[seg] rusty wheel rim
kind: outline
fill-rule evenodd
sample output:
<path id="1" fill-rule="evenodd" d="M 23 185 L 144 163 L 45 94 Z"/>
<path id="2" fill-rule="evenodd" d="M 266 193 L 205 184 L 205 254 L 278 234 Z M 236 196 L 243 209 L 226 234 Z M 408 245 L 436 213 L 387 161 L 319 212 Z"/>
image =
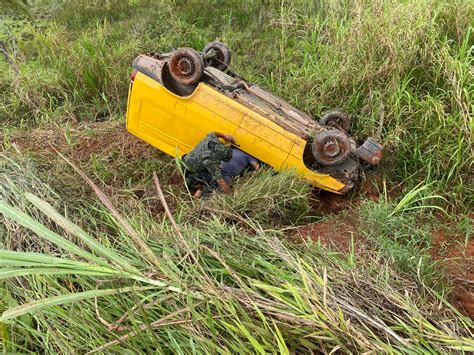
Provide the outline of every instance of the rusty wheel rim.
<path id="1" fill-rule="evenodd" d="M 347 158 L 350 153 L 351 149 L 349 138 L 342 132 L 336 129 L 332 129 L 320 133 L 314 140 L 312 149 L 313 151 L 313 155 L 317 162 L 327 166 L 336 165 L 342 163 Z"/>
<path id="2" fill-rule="evenodd" d="M 169 62 L 169 66 L 170 72 L 173 78 L 181 84 L 186 85 L 190 85 L 195 83 L 201 78 L 204 67 L 204 64 L 202 59 L 197 52 L 190 48 L 181 48 L 172 53 Z"/>
<path id="3" fill-rule="evenodd" d="M 321 151 L 324 156 L 329 159 L 334 159 L 341 155 L 341 154 L 344 150 L 344 147 L 341 145 L 339 143 L 336 139 L 329 139 L 324 142 L 323 142 Z"/>
<path id="4" fill-rule="evenodd" d="M 330 120 L 327 123 L 328 126 L 331 126 L 339 129 L 343 129 L 343 127 L 344 123 L 343 123 L 342 119 L 338 118 L 334 118 Z"/>
<path id="5" fill-rule="evenodd" d="M 192 76 L 195 71 L 195 67 L 191 58 L 189 57 L 183 56 L 178 59 L 178 61 L 174 62 L 171 63 L 171 69 L 175 75 L 176 75 L 182 78 L 188 78 Z"/>
<path id="6" fill-rule="evenodd" d="M 206 59 L 206 66 L 211 66 L 216 68 L 220 70 L 225 70 L 229 67 L 231 58 L 231 53 L 229 48 L 222 42 L 216 41 L 209 43 L 204 47 L 203 52 L 208 55 L 213 55 Z"/>
<path id="7" fill-rule="evenodd" d="M 224 57 L 222 52 L 213 48 L 212 48 L 206 53 L 212 54 L 215 56 L 213 57 L 208 59 L 207 62 L 208 65 L 213 66 L 219 65 L 222 63 L 224 63 Z"/>

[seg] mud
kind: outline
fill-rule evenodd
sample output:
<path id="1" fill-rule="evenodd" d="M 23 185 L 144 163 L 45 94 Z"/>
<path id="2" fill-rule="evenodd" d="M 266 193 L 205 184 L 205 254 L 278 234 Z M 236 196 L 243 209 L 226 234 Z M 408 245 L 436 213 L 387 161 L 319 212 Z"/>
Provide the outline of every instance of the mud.
<path id="1" fill-rule="evenodd" d="M 466 241 L 465 237 L 456 235 L 445 230 L 435 230 L 432 234 L 433 245 L 431 252 L 433 259 L 438 261 L 445 269 L 446 274 L 453 286 L 450 300 L 454 306 L 474 320 L 474 239 Z"/>

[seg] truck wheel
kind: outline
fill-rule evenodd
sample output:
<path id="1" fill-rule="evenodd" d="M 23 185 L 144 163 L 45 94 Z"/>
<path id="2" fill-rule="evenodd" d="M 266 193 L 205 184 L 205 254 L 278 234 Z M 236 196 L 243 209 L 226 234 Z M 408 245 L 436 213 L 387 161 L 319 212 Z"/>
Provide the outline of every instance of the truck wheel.
<path id="1" fill-rule="evenodd" d="M 319 133 L 315 138 L 312 144 L 312 152 L 314 157 L 317 162 L 325 166 L 332 166 L 337 165 L 345 161 L 351 153 L 351 145 L 348 136 L 342 131 L 335 129 L 331 129 Z"/>
<path id="2" fill-rule="evenodd" d="M 169 64 L 170 74 L 177 83 L 184 85 L 191 85 L 197 83 L 202 77 L 204 70 L 204 62 L 200 55 L 194 49 L 185 47 L 186 48 L 179 48 L 172 53 L 169 59 Z"/>
<path id="3" fill-rule="evenodd" d="M 231 52 L 227 45 L 221 42 L 215 41 L 208 44 L 204 47 L 203 52 L 205 55 L 214 52 L 215 56 L 210 58 L 206 60 L 206 64 L 222 71 L 226 70 L 229 67 L 231 59 Z"/>
<path id="4" fill-rule="evenodd" d="M 324 114 L 320 119 L 320 124 L 324 126 L 326 125 L 344 130 L 345 132 L 349 132 L 351 127 L 352 119 L 350 115 L 342 111 L 337 109 L 333 109 Z"/>

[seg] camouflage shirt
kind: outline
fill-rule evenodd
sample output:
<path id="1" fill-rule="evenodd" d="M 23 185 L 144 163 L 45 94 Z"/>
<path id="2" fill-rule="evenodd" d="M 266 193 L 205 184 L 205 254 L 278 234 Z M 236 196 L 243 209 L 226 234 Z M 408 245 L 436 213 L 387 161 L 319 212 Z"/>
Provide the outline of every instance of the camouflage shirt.
<path id="1" fill-rule="evenodd" d="M 232 149 L 223 144 L 214 133 L 210 133 L 184 158 L 184 162 L 187 168 L 193 172 L 199 174 L 208 172 L 215 181 L 222 179 L 222 174 L 220 168 L 221 160 L 228 161 L 232 156 Z"/>

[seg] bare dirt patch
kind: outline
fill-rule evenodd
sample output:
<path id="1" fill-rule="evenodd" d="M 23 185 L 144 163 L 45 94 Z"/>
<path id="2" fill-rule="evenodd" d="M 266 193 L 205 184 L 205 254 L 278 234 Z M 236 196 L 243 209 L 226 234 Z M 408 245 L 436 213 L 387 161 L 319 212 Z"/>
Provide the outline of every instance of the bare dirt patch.
<path id="1" fill-rule="evenodd" d="M 144 185 L 145 170 L 139 168 L 139 162 L 149 159 L 163 159 L 164 154 L 148 144 L 129 133 L 123 124 L 111 122 L 101 122 L 99 123 L 87 123 L 68 129 L 56 127 L 48 129 L 34 129 L 27 132 L 21 132 L 4 139 L 2 149 L 8 151 L 16 150 L 22 153 L 27 153 L 42 163 L 42 168 L 54 174 L 60 174 L 62 167 L 67 168 L 66 162 L 61 159 L 58 153 L 63 155 L 82 169 L 86 166 L 88 175 L 96 181 L 104 192 L 111 197 L 120 199 L 128 194 L 123 195 L 119 190 L 125 186 L 142 202 L 146 205 L 153 215 L 160 215 L 164 210 L 157 196 L 153 184 Z M 74 181 L 79 176 L 62 175 L 60 184 L 54 187 L 61 189 L 66 187 L 70 194 L 72 189 L 79 194 L 83 194 L 82 188 L 75 186 Z M 99 164 L 104 164 L 96 169 L 105 172 L 106 182 L 100 182 L 103 176 L 96 176 L 90 169 L 96 159 L 102 159 Z M 173 186 L 182 184 L 181 174 L 177 171 L 171 175 L 166 183 Z M 132 178 L 134 182 L 132 186 L 128 187 L 127 182 Z M 132 168 L 137 161 L 137 170 Z"/>
<path id="2" fill-rule="evenodd" d="M 351 202 L 349 196 L 338 195 L 323 190 L 315 189 L 313 193 L 312 207 L 315 215 L 319 216 L 332 215 L 336 215 L 345 210 L 349 209 L 351 206 Z"/>
<path id="3" fill-rule="evenodd" d="M 380 195 L 383 190 L 383 178 L 379 170 L 372 172 L 365 175 L 363 180 L 359 182 L 358 191 L 360 195 L 373 201 L 379 201 Z"/>
<path id="4" fill-rule="evenodd" d="M 452 291 L 450 297 L 450 302 L 459 310 L 474 320 L 474 239 L 466 240 L 464 237 L 444 229 L 439 229 L 432 232 L 432 238 L 433 245 L 431 249 L 431 255 L 434 260 L 439 262 L 452 286 Z M 343 222 L 338 220 L 309 224 L 300 228 L 292 237 L 295 242 L 299 243 L 311 240 L 318 242 L 331 249 L 346 255 L 350 253 L 352 249 L 352 238 L 354 242 L 354 250 L 357 255 L 371 249 L 370 243 L 357 233 L 357 216 L 347 216 Z M 335 214 L 334 210 L 329 209 L 329 214 Z"/>
<path id="5" fill-rule="evenodd" d="M 462 311 L 472 319 L 474 319 L 474 240 L 470 240 L 466 241 L 464 237 L 454 235 L 448 231 L 442 230 L 436 230 L 432 232 L 433 246 L 431 253 L 433 259 L 438 261 L 446 268 L 446 273 L 453 285 L 453 289 L 451 295 L 451 301 L 456 307 Z"/>
<path id="6" fill-rule="evenodd" d="M 75 161 L 81 161 L 88 160 L 92 154 L 99 154 L 104 155 L 113 151 L 118 151 L 123 158 L 132 159 L 140 158 L 151 156 L 156 150 L 151 146 L 128 133 L 123 124 L 116 124 L 108 122 L 103 122 L 78 126 L 68 131 L 59 128 L 51 129 L 37 129 L 15 135 L 11 140 L 11 144 L 21 151 L 25 150 L 35 154 L 41 155 L 44 158 L 57 157 L 57 151 L 67 156 Z"/>
<path id="7" fill-rule="evenodd" d="M 325 222 L 309 224 L 301 228 L 293 237 L 296 241 L 301 242 L 310 239 L 344 254 L 347 254 L 351 252 L 352 238 L 354 241 L 354 246 L 355 252 L 360 251 L 364 241 L 360 236 L 356 234 L 354 225 L 338 221 L 332 221 L 330 222 Z"/>

